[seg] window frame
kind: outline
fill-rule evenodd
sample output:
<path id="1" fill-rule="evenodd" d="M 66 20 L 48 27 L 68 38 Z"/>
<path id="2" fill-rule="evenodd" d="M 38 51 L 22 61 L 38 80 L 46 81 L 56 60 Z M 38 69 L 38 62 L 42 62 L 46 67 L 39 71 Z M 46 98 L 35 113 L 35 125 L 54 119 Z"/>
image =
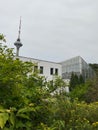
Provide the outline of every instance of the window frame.
<path id="1" fill-rule="evenodd" d="M 50 68 L 50 75 L 53 75 L 54 73 L 54 68 Z"/>
<path id="2" fill-rule="evenodd" d="M 40 66 L 40 74 L 43 74 L 44 72 L 44 67 L 42 66 Z"/>

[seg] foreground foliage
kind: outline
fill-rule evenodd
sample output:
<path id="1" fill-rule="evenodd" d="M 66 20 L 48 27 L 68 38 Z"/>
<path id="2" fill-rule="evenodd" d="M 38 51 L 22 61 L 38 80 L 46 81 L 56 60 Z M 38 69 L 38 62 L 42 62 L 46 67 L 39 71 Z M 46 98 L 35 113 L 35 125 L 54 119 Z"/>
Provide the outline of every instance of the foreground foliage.
<path id="1" fill-rule="evenodd" d="M 64 87 L 65 83 L 59 78 L 55 79 L 55 81 L 53 82 L 46 82 L 45 78 L 44 77 L 40 77 L 38 74 L 33 71 L 34 66 L 35 65 L 29 62 L 23 62 L 18 59 L 15 58 L 13 53 L 13 49 L 10 49 L 5 46 L 4 47 L 1 43 L 0 50 L 0 129 L 3 130 L 98 130 L 98 102 L 95 102 L 88 104 L 83 101 L 82 100 L 84 100 L 84 95 L 88 92 L 86 91 L 92 84 L 93 83 L 88 83 L 84 85 L 84 87 L 81 85 L 76 87 L 73 92 L 69 95 L 65 93 L 60 93 L 60 95 L 56 95 L 52 96 L 49 94 L 58 87 L 62 87 L 62 84 Z M 4 39 L 3 34 L 0 38 L 2 40 Z M 79 101 L 74 98 L 77 98 L 82 99 Z M 79 90 L 81 90 L 80 93 L 79 92 L 78 94 Z M 89 99 L 86 96 L 85 98 Z"/>
<path id="2" fill-rule="evenodd" d="M 43 106 L 40 107 L 38 106 L 34 106 L 34 104 L 28 104 L 30 105 L 19 109 L 12 108 L 8 109 L 0 108 L 0 125 L 1 129 L 6 130 L 46 130 L 86 130 L 97 130 L 98 128 L 98 104 L 97 102 L 89 104 L 82 102 L 81 103 L 75 100 L 76 101 L 71 102 L 67 99 L 66 101 L 65 97 L 56 97 L 53 99 L 49 100 L 48 104 L 47 102 L 47 107 L 44 106 L 45 108 L 42 109 Z M 46 115 L 48 115 L 48 118 L 46 118 Z M 45 120 L 43 119 L 44 117 L 45 119 Z M 36 117 L 35 119 L 33 118 Z M 42 112 L 43 111 L 45 112 Z M 42 115 L 39 115 L 40 114 Z"/>

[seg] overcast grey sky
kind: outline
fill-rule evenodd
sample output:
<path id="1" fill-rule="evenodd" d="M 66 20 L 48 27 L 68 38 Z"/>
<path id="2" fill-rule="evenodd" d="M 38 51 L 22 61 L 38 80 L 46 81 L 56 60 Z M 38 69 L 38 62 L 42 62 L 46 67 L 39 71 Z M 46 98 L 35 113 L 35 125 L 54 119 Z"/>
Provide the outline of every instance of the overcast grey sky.
<path id="1" fill-rule="evenodd" d="M 89 63 L 98 63 L 98 0 L 0 0 L 0 33 L 2 33 L 7 36 L 6 37 L 7 43 L 6 43 L 9 47 L 14 48 L 14 43 L 16 40 L 18 36 L 18 29 L 20 16 L 22 16 L 21 39 L 21 41 L 23 45 L 24 46 L 20 48 L 20 55 L 22 56 L 29 57 L 46 60 L 60 62 L 78 55 L 82 56 L 84 60 L 85 60 Z"/>

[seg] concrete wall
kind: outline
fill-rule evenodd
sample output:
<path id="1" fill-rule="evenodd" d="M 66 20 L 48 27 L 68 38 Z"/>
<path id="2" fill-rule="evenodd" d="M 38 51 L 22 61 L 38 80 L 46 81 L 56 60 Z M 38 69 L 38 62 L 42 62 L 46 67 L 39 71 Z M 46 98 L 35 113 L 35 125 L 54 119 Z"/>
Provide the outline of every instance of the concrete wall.
<path id="1" fill-rule="evenodd" d="M 23 57 L 20 56 L 16 58 L 19 58 L 21 60 L 25 62 L 25 61 L 29 61 L 36 64 L 38 66 L 38 70 L 40 70 L 40 67 L 43 67 L 43 74 L 39 74 L 42 76 L 45 76 L 47 80 L 53 80 L 55 73 L 55 69 L 58 69 L 58 76 L 62 76 L 62 68 L 61 64 L 53 62 L 41 60 L 32 58 Z M 50 74 L 50 69 L 53 68 L 53 74 Z"/>

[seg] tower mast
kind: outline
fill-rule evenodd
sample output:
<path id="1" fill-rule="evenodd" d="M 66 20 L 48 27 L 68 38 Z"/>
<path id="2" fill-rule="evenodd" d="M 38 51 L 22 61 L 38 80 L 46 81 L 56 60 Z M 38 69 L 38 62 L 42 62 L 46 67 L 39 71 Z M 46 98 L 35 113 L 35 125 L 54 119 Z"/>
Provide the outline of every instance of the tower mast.
<path id="1" fill-rule="evenodd" d="M 22 44 L 20 39 L 21 27 L 21 18 L 20 16 L 20 20 L 19 27 L 18 36 L 17 40 L 14 44 L 16 47 L 16 56 L 19 56 L 19 50 L 21 46 L 22 48 Z"/>

